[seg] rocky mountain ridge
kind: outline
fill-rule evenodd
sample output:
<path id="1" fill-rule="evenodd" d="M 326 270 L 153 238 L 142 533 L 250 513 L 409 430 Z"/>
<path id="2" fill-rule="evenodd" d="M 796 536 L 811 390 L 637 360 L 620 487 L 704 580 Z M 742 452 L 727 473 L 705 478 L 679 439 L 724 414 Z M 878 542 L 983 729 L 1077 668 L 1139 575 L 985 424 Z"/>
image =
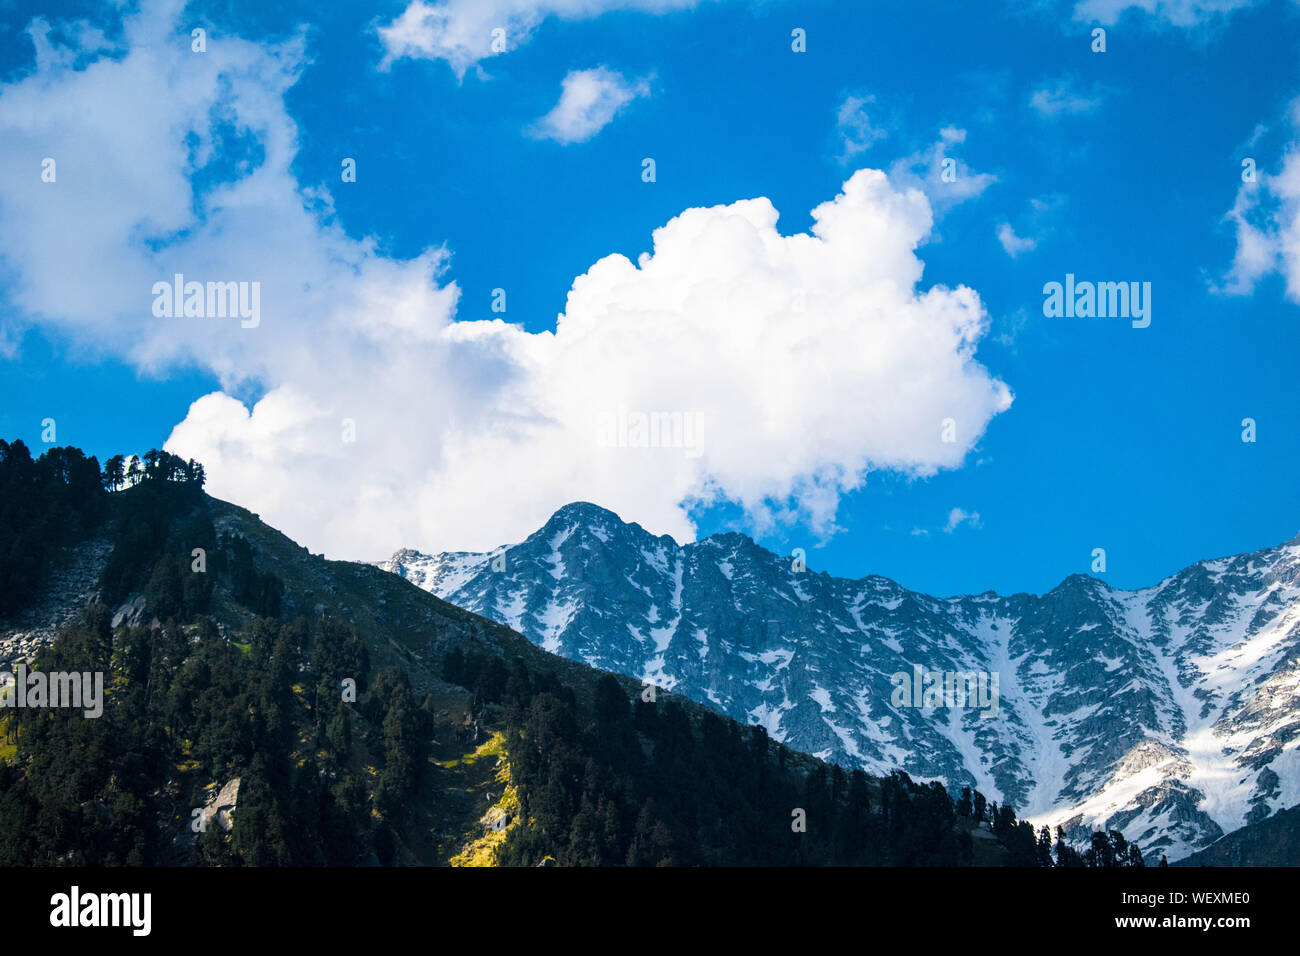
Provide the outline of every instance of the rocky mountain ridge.
<path id="1" fill-rule="evenodd" d="M 930 597 L 878 576 L 849 580 L 801 568 L 801 562 L 769 552 L 739 533 L 718 534 L 681 547 L 590 503 L 566 505 L 524 542 L 480 554 L 399 552 L 380 566 L 458 606 L 506 624 L 548 651 L 679 692 L 768 732 L 794 748 L 877 774 L 900 768 L 921 778 L 977 787 L 992 799 L 1011 802 L 1025 817 L 1085 835 L 1095 826 L 1121 829 L 1144 848 L 1177 859 L 1300 800 L 1300 539 L 1253 553 L 1199 562 L 1146 589 L 1121 592 L 1090 576 L 1073 575 L 1045 595 Z M 996 694 L 996 711 L 950 693 L 981 677 Z"/>

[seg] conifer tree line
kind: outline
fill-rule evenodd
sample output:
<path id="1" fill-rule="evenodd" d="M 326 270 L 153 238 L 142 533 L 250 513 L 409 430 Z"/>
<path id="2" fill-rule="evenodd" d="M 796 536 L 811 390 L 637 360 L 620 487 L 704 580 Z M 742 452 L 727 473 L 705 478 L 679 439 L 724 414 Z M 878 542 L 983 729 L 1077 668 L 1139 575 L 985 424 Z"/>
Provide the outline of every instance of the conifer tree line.
<path id="1" fill-rule="evenodd" d="M 652 702 L 626 693 L 615 676 L 603 675 L 597 683 L 591 708 L 585 710 L 571 690 L 546 679 L 535 681 L 519 661 L 509 671 L 495 655 L 467 655 L 455 649 L 443 661 L 446 678 L 473 687 L 480 704 L 500 701 L 506 715 L 512 776 L 520 791 L 522 811 L 532 825 L 511 830 L 497 857 L 502 865 L 536 865 L 551 856 L 559 865 L 971 865 L 974 861 L 970 828 L 986 820 L 1011 866 L 1143 866 L 1141 852 L 1117 831 L 1094 835 L 1092 848 L 1081 854 L 1069 847 L 1060 829 L 1055 848 L 1045 826 L 1039 834 L 1006 803 L 1000 807 L 967 786 L 955 802 L 941 783 L 919 784 L 901 770 L 880 779 L 815 760 L 810 769 L 794 762 L 810 760 L 771 741 L 761 726 L 742 727 L 703 708 L 691 711 L 671 700 Z M 790 817 L 800 809 L 807 826 L 796 832 Z"/>
<path id="2" fill-rule="evenodd" d="M 1055 841 L 1047 825 L 1042 825 L 1036 836 L 1032 824 L 1023 820 L 1017 821 L 1014 809 L 1008 804 L 990 803 L 980 791 L 964 786 L 956 802 L 956 815 L 965 823 L 977 826 L 986 825 L 1008 851 L 1007 865 L 1015 866 L 1066 867 L 1145 867 L 1142 854 L 1137 844 L 1128 842 L 1119 830 L 1094 831 L 1088 849 L 1081 853 L 1069 844 L 1063 827 L 1057 826 Z"/>
<path id="3" fill-rule="evenodd" d="M 52 554 L 60 547 L 74 545 L 99 532 L 109 510 L 109 492 L 130 484 L 133 494 L 121 496 L 125 506 L 112 532 L 115 546 L 112 565 L 103 582 L 109 602 L 120 597 L 126 582 L 145 564 L 151 566 L 176 513 L 193 509 L 201 498 L 205 477 L 202 465 L 153 449 L 141 458 L 132 457 L 129 468 L 123 455 L 112 456 L 101 471 L 98 460 L 73 447 L 51 447 L 35 460 L 23 441 L 0 441 L 0 618 L 21 611 L 32 599 Z"/>
<path id="4" fill-rule="evenodd" d="M 0 441 L 0 617 L 6 617 L 22 610 L 43 576 L 49 558 L 58 547 L 78 543 L 95 530 L 103 520 L 107 508 L 98 461 L 71 447 L 50 448 L 34 461 L 25 443 Z"/>

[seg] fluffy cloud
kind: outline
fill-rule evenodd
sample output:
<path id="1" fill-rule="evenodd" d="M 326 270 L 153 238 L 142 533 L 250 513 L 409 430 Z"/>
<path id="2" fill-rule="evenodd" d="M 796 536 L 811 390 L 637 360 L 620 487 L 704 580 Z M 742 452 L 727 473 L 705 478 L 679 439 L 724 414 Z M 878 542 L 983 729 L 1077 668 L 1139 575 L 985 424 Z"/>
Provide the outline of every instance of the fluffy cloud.
<path id="1" fill-rule="evenodd" d="M 267 49 L 230 38 L 211 38 L 207 55 L 191 55 L 173 3 L 130 18 L 126 53 L 72 70 L 69 56 L 47 51 L 36 74 L 0 89 L 0 138 L 12 146 L 0 158 L 0 276 L 10 277 L 9 298 L 30 317 L 82 344 L 119 353 L 147 369 L 191 363 L 216 371 L 224 389 L 196 400 L 166 448 L 206 463 L 211 493 L 244 504 L 309 547 L 342 557 L 378 558 L 399 545 L 480 549 L 523 537 L 566 501 L 592 499 L 657 532 L 691 538 L 690 505 L 719 499 L 739 503 L 757 531 L 795 516 L 829 532 L 839 499 L 875 468 L 919 476 L 959 465 L 1012 395 L 974 357 L 988 320 L 976 291 L 922 286 L 917 248 L 931 233 L 928 197 L 876 170 L 860 170 L 814 212 L 811 232 L 782 236 L 767 198 L 685 211 L 653 233 L 653 251 L 634 261 L 612 254 L 575 279 L 554 331 L 533 334 L 499 321 L 456 321 L 457 286 L 445 280 L 446 254 L 438 247 L 410 260 L 391 260 L 336 226 L 327 194 L 301 188 L 290 171 L 297 136 L 282 99 L 302 60 L 301 41 Z M 226 319 L 157 319 L 150 311 L 152 284 L 179 271 L 192 278 L 261 281 L 263 320 L 252 330 Z M 57 183 L 39 183 L 40 158 L 59 157 Z"/>
<path id="2" fill-rule="evenodd" d="M 446 60 L 459 78 L 480 61 L 496 54 L 493 48 L 493 30 L 504 30 L 505 52 L 528 42 L 539 25 L 549 17 L 575 20 L 592 18 L 613 10 L 632 10 L 650 13 L 663 13 L 694 7 L 703 0 L 437 0 L 431 3 L 424 0 L 413 0 L 397 18 L 377 29 L 385 52 L 379 68 L 386 69 L 394 62 L 404 58 Z"/>
<path id="3" fill-rule="evenodd" d="M 446 261 L 440 248 L 404 263 L 378 255 L 373 241 L 353 241 L 334 223 L 328 195 L 300 189 L 290 169 L 297 147 L 297 131 L 282 102 L 304 59 L 301 37 L 270 48 L 229 37 L 209 36 L 206 53 L 191 53 L 188 32 L 177 22 L 183 3 L 150 4 L 125 22 L 125 51 L 73 68 L 86 49 L 52 47 L 43 20 L 33 24 L 37 71 L 0 89 L 0 257 L 5 296 L 31 320 L 39 320 L 87 347 L 121 354 L 148 371 L 190 363 L 213 369 L 227 388 L 310 375 L 315 361 L 303 341 L 309 331 L 312 350 L 347 348 L 361 337 L 371 341 L 429 341 L 452 316 L 458 290 L 431 283 Z M 191 280 L 261 282 L 261 321 L 256 329 L 241 329 L 237 320 L 158 319 L 153 313 L 153 285 L 179 273 Z M 53 161 L 54 182 L 41 181 L 46 159 Z"/>
<path id="4" fill-rule="evenodd" d="M 619 73 L 604 67 L 572 71 L 563 78 L 561 96 L 555 107 L 539 120 L 528 132 L 536 138 L 550 139 L 563 144 L 587 141 L 610 123 L 618 112 L 635 99 L 650 96 L 650 82 L 645 78 L 628 81 Z"/>
<path id="5" fill-rule="evenodd" d="M 1259 280 L 1272 273 L 1279 273 L 1285 280 L 1288 298 L 1300 305 L 1300 98 L 1291 104 L 1288 112 L 1291 140 L 1284 150 L 1278 174 L 1270 174 L 1262 168 L 1256 168 L 1255 182 L 1242 182 L 1232 208 L 1224 218 L 1234 228 L 1237 244 L 1233 263 L 1217 290 L 1228 294 L 1250 294 Z"/>
<path id="6" fill-rule="evenodd" d="M 830 531 L 839 497 L 877 467 L 918 475 L 958 466 L 994 414 L 1010 406 L 1010 393 L 973 360 L 987 320 L 977 295 L 969 288 L 916 290 L 922 267 L 913 251 L 932 225 L 928 203 L 920 192 L 896 193 L 880 171 L 862 170 L 846 183 L 842 194 L 814 209 L 812 234 L 780 236 L 776 211 L 765 198 L 686 211 L 655 232 L 653 251 L 634 263 L 619 254 L 604 258 L 575 281 L 554 333 L 530 334 L 499 322 L 455 322 L 443 339 L 499 358 L 503 381 L 490 413 L 470 427 L 427 428 L 428 410 L 404 393 L 419 368 L 382 371 L 380 380 L 349 375 L 345 384 L 299 382 L 278 387 L 249 412 L 228 396 L 209 396 L 196 404 L 168 446 L 207 462 L 215 489 L 269 515 L 312 542 L 343 553 L 382 553 L 402 541 L 479 549 L 521 538 L 567 500 L 593 499 L 654 530 L 688 539 L 694 534 L 684 505 L 720 498 L 740 503 L 758 530 L 793 515 Z M 637 429 L 657 413 L 685 424 L 661 443 Z M 357 421 L 357 445 L 341 443 L 338 422 L 350 413 Z M 388 465 L 393 450 L 424 448 L 427 460 Z M 957 442 L 942 442 L 941 421 L 957 422 Z"/>

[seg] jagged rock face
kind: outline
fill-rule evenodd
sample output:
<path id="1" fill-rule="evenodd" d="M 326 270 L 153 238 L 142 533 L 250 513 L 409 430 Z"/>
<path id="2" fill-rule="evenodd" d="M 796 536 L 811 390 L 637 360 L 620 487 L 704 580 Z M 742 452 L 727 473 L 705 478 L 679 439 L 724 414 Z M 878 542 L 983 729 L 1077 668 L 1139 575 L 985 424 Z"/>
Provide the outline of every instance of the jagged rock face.
<path id="1" fill-rule="evenodd" d="M 168 865 L 185 866 L 193 865 L 198 861 L 197 850 L 199 834 L 210 829 L 218 829 L 225 833 L 230 833 L 234 825 L 234 818 L 237 810 L 241 778 L 235 777 L 219 788 L 215 781 L 207 787 L 203 806 L 195 809 L 183 828 L 172 841 L 168 860 Z"/>
<path id="2" fill-rule="evenodd" d="M 228 833 L 233 827 L 233 818 L 238 806 L 238 795 L 242 778 L 235 777 L 218 791 L 213 787 L 200 814 L 201 824 L 204 829 L 215 821 L 216 825 Z"/>
<path id="3" fill-rule="evenodd" d="M 10 671 L 19 661 L 30 663 L 38 647 L 52 642 L 58 630 L 72 622 L 85 606 L 97 598 L 98 582 L 112 550 L 111 540 L 102 537 L 91 539 L 78 547 L 63 548 L 52 556 L 41 583 L 28 608 L 13 620 L 0 623 L 0 671 Z"/>
<path id="4" fill-rule="evenodd" d="M 720 534 L 682 547 L 592 504 L 567 505 L 525 542 L 484 554 L 399 552 L 381 566 L 462 607 L 507 624 L 551 652 L 687 694 L 741 721 L 763 724 L 774 737 L 796 748 L 879 774 L 897 768 L 956 787 L 968 783 L 1040 824 L 1121 829 L 1144 850 L 1177 858 L 1300 799 L 1300 540 L 1253 554 L 1202 562 L 1142 591 L 1120 592 L 1088 576 L 1074 575 L 1045 596 L 984 594 L 944 600 L 909 591 L 881 576 L 852 581 L 806 570 L 736 534 Z M 996 708 L 903 693 L 898 676 L 915 672 L 954 674 L 996 676 Z"/>

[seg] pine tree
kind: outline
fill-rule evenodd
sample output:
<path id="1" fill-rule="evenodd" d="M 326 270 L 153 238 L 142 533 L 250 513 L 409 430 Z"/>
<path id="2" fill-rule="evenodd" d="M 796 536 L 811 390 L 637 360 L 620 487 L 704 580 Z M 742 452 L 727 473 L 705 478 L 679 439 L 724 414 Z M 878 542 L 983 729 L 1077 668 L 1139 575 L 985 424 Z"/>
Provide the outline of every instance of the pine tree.
<path id="1" fill-rule="evenodd" d="M 102 481 L 105 488 L 110 491 L 114 491 L 121 487 L 125 478 L 125 459 L 123 455 L 118 454 L 107 459 L 103 468 Z"/>
<path id="2" fill-rule="evenodd" d="M 1061 867 L 1081 867 L 1085 865 L 1083 857 L 1072 847 L 1066 841 L 1063 827 L 1058 825 L 1056 833 L 1056 866 Z"/>
<path id="3" fill-rule="evenodd" d="M 1039 866 L 1046 867 L 1050 867 L 1054 865 L 1052 857 L 1052 841 L 1049 828 L 1044 823 L 1039 832 L 1037 846 L 1037 857 Z"/>
<path id="4" fill-rule="evenodd" d="M 970 818 L 972 814 L 973 810 L 971 791 L 971 787 L 965 786 L 961 789 L 961 794 L 956 804 L 956 811 L 959 817 L 966 818 Z"/>

